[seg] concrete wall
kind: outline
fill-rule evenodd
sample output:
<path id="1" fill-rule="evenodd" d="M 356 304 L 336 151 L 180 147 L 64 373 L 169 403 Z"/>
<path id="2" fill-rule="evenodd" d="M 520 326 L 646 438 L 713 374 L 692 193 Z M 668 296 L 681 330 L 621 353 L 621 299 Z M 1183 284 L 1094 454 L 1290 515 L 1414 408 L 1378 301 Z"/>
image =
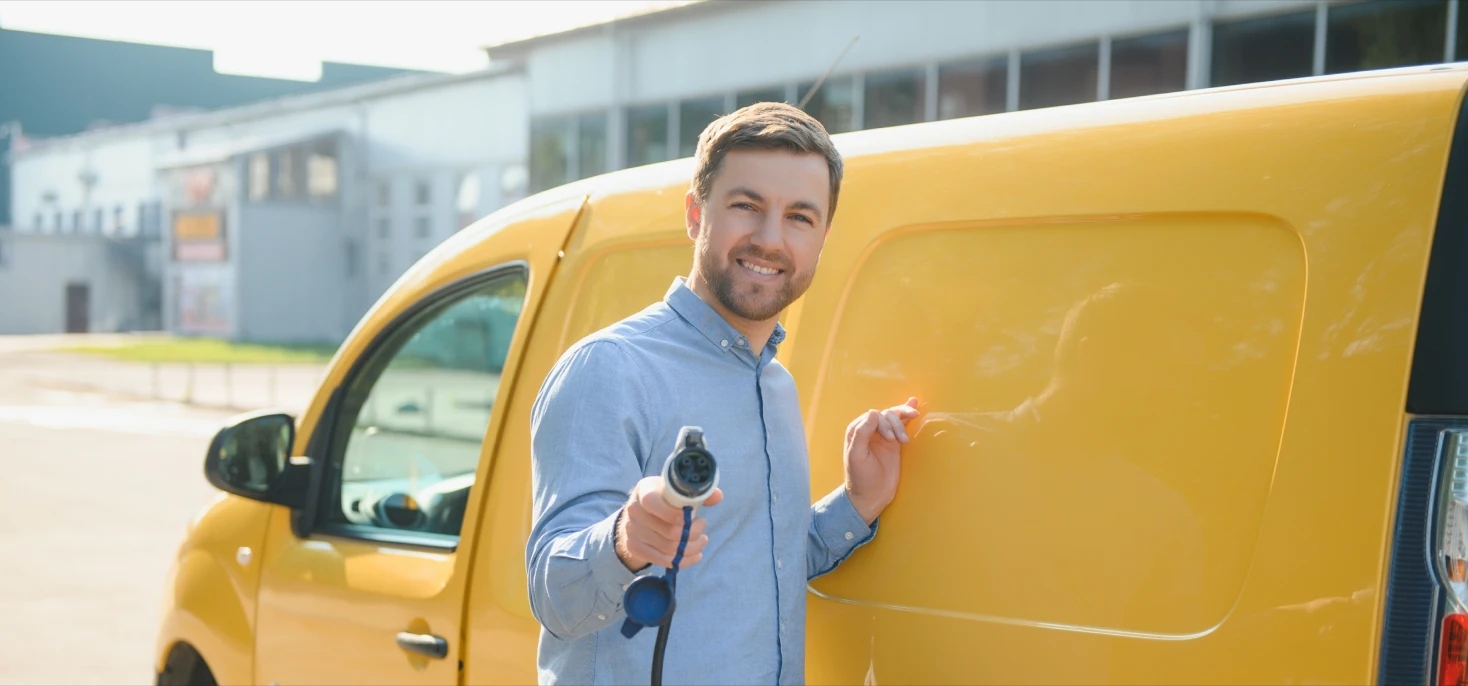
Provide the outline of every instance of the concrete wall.
<path id="1" fill-rule="evenodd" d="M 240 208 L 241 223 L 247 229 L 240 234 L 239 249 L 235 257 L 236 337 L 244 340 L 280 342 L 341 341 L 354 323 L 345 306 L 347 295 L 341 214 L 335 207 L 279 204 L 247 204 Z"/>
<path id="2" fill-rule="evenodd" d="M 143 325 L 143 283 L 138 273 L 107 238 L 93 236 L 51 235 L 0 232 L 0 334 L 64 333 L 66 325 L 66 288 L 68 283 L 82 283 L 90 286 L 89 330 L 93 332 L 115 332 L 137 330 Z"/>
<path id="3" fill-rule="evenodd" d="M 35 154 L 16 156 L 13 163 L 10 193 L 17 232 L 57 233 L 55 217 L 60 212 L 64 232 L 73 232 L 73 212 L 83 210 L 85 232 L 92 231 L 95 210 L 101 208 L 104 214 L 103 233 L 112 234 L 114 229 L 114 211 L 120 206 L 122 210 L 122 235 L 136 234 L 139 205 L 157 200 L 158 194 L 154 182 L 154 144 L 147 137 L 139 137 L 96 142 L 71 141 Z M 89 172 L 95 180 L 90 189 L 81 180 Z M 36 222 L 38 214 L 41 220 L 39 227 Z"/>

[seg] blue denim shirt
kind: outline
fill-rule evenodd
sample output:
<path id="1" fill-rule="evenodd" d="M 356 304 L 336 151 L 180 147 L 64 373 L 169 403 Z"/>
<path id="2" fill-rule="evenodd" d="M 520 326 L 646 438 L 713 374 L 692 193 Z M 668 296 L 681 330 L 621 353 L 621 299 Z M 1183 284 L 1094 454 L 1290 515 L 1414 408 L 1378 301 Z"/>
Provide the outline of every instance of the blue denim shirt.
<path id="1" fill-rule="evenodd" d="M 633 575 L 614 553 L 614 528 L 618 511 L 639 479 L 660 473 L 683 425 L 699 425 L 718 464 L 723 503 L 699 511 L 707 520 L 709 542 L 701 562 L 679 573 L 676 606 L 664 663 L 664 680 L 671 684 L 795 684 L 804 683 L 806 581 L 829 571 L 874 535 L 840 487 L 811 506 L 807 447 L 793 377 L 773 356 L 785 332 L 778 326 L 764 350 L 758 351 L 678 277 L 662 301 L 577 343 L 562 356 L 544 381 L 531 414 L 533 521 L 526 552 L 530 605 L 541 626 L 538 661 L 540 683 L 646 684 L 656 631 L 648 628 L 629 640 L 621 634 L 623 589 L 638 575 L 665 573 L 656 565 Z"/>

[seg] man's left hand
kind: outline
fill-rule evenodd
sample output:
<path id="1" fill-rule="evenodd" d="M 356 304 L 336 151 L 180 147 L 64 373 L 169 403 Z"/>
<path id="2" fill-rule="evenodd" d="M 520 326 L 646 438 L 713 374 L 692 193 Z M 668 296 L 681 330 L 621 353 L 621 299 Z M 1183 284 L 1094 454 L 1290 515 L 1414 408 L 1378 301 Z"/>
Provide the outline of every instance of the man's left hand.
<path id="1" fill-rule="evenodd" d="M 844 453 L 845 485 L 850 500 L 869 527 L 895 496 L 900 477 L 901 445 L 909 442 L 905 424 L 919 415 L 918 398 L 912 397 L 905 403 L 881 411 L 871 409 L 851 422 L 846 432 Z"/>

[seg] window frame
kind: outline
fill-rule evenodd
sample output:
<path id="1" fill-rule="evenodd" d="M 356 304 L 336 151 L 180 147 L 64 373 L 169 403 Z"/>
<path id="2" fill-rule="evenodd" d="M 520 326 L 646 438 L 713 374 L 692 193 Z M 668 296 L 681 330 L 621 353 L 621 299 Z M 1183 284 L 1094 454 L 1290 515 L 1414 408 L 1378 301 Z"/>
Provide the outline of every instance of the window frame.
<path id="1" fill-rule="evenodd" d="M 344 450 L 351 428 L 341 422 L 349 408 L 346 397 L 347 390 L 369 373 L 379 377 L 410 337 L 435 317 L 475 291 L 499 279 L 518 274 L 526 285 L 526 300 L 528 304 L 531 269 L 526 260 L 513 260 L 478 271 L 432 291 L 399 313 L 368 343 L 331 394 L 320 420 L 314 428 L 307 444 L 307 453 L 313 460 L 312 476 L 306 506 L 295 512 L 291 522 L 297 537 L 306 538 L 315 535 L 374 543 L 421 548 L 442 552 L 455 552 L 462 537 L 425 532 L 397 531 L 350 523 L 330 522 L 324 516 L 334 507 L 340 509 L 341 485 L 341 466 L 332 464 L 339 446 Z M 480 444 L 480 460 L 476 465 L 475 489 L 487 487 L 487 480 L 480 481 L 479 472 L 485 464 L 483 451 L 489 436 L 498 430 L 491 418 Z M 496 407 L 505 401 L 501 395 L 513 387 L 514 383 L 501 383 L 496 393 Z M 511 338 L 513 343 L 528 313 L 522 310 Z M 369 396 L 378 379 L 373 377 L 363 398 Z M 511 373 L 518 374 L 518 366 Z"/>

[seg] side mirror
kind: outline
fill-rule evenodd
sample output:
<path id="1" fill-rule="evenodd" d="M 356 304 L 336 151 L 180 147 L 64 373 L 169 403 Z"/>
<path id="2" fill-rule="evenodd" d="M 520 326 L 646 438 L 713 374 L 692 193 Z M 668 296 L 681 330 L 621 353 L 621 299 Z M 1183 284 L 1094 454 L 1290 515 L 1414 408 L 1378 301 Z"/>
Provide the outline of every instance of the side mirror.
<path id="1" fill-rule="evenodd" d="M 304 505 L 309 484 L 310 458 L 290 456 L 295 439 L 295 419 L 286 413 L 259 412 L 235 416 L 212 440 L 204 464 L 204 471 L 208 482 L 223 491 L 251 499 L 299 508 Z"/>

